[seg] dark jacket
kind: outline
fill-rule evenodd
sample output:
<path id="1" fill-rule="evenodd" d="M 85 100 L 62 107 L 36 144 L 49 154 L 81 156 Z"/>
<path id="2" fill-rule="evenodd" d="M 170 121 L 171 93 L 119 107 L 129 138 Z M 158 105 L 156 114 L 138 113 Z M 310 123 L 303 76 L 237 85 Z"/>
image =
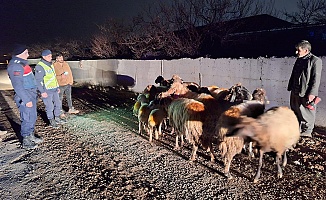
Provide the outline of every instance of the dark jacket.
<path id="1" fill-rule="evenodd" d="M 320 83 L 321 78 L 322 64 L 322 60 L 316 56 L 310 53 L 309 54 L 305 56 L 302 58 L 298 58 L 294 67 L 293 68 L 290 79 L 289 81 L 287 90 L 290 91 L 294 91 L 295 89 L 296 84 L 300 84 L 299 85 L 301 89 L 297 92 L 300 97 L 306 97 L 310 95 L 318 96 L 318 91 Z M 296 64 L 300 65 L 301 62 L 303 66 L 299 66 L 303 70 L 300 70 L 299 74 L 295 74 L 298 73 L 295 68 L 296 68 Z"/>
<path id="2" fill-rule="evenodd" d="M 17 97 L 25 104 L 29 102 L 34 98 L 31 94 L 36 92 L 36 81 L 33 73 L 31 68 L 28 64 L 28 61 L 17 57 L 13 57 L 10 61 L 7 68 L 7 71 L 13 87 L 15 91 Z"/>

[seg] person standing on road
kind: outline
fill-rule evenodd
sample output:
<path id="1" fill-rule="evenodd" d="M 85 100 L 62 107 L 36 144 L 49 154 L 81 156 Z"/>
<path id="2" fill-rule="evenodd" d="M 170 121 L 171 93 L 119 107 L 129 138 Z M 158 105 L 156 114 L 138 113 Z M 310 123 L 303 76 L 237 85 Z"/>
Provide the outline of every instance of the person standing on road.
<path id="1" fill-rule="evenodd" d="M 12 54 L 13 56 L 8 65 L 7 70 L 10 79 L 15 92 L 14 100 L 20 112 L 21 129 L 20 132 L 22 139 L 22 147 L 26 149 L 33 149 L 37 147 L 37 144 L 42 142 L 43 140 L 39 138 L 35 137 L 35 125 L 37 118 L 37 87 L 35 78 L 31 68 L 28 64 L 27 58 L 29 57 L 28 48 L 24 45 L 16 45 L 14 49 Z"/>
<path id="2" fill-rule="evenodd" d="M 61 102 L 59 96 L 60 91 L 53 64 L 52 63 L 52 52 L 49 50 L 43 50 L 41 54 L 42 58 L 35 67 L 35 76 L 38 90 L 40 91 L 42 99 L 45 105 L 46 113 L 48 120 L 49 118 L 50 125 L 54 128 L 58 128 L 58 124 L 64 124 L 66 121 L 60 118 L 61 106 Z"/>
<path id="3" fill-rule="evenodd" d="M 301 133 L 301 137 L 312 137 L 312 132 L 314 127 L 316 112 L 316 106 L 320 99 L 318 96 L 318 92 L 321 78 L 322 64 L 322 60 L 316 56 L 311 53 L 311 45 L 307 40 L 303 40 L 295 46 L 296 50 L 296 53 L 298 57 L 294 65 L 290 78 L 288 85 L 288 91 L 291 91 L 290 98 L 290 104 L 291 108 L 295 113 L 298 119 L 300 125 Z"/>
<path id="4" fill-rule="evenodd" d="M 56 57 L 56 61 L 54 63 L 54 67 L 56 74 L 56 75 L 60 90 L 59 94 L 61 102 L 63 101 L 63 95 L 65 94 L 69 109 L 68 112 L 70 114 L 77 114 L 80 112 L 74 108 L 72 104 L 71 92 L 72 90 L 73 81 L 73 77 L 71 69 L 69 65 L 66 61 L 64 61 L 63 55 L 62 53 L 58 53 Z"/>

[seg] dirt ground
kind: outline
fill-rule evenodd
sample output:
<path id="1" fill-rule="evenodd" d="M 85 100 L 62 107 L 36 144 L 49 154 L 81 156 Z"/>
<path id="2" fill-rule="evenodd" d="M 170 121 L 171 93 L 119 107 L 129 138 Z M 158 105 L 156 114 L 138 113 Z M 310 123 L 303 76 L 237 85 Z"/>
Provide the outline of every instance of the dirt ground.
<path id="1" fill-rule="evenodd" d="M 68 123 L 57 129 L 48 128 L 43 103 L 38 101 L 38 118 L 35 132 L 45 140 L 37 149 L 29 151 L 22 149 L 16 135 L 19 131 L 19 115 L 13 100 L 13 91 L 1 91 L 0 100 L 0 129 L 8 132 L 0 132 L 0 199 L 174 199 L 326 199 L 325 157 L 326 153 L 326 131 L 322 128 L 316 128 L 313 138 L 301 139 L 295 149 L 288 153 L 288 164 L 283 171 L 285 176 L 278 180 L 273 154 L 265 154 L 261 178 L 255 185 L 252 181 L 258 165 L 258 158 L 250 159 L 246 154 L 237 155 L 231 165 L 231 172 L 235 178 L 228 180 L 223 174 L 223 168 L 222 160 L 218 155 L 215 163 L 210 163 L 208 153 L 199 149 L 197 162 L 189 162 L 191 147 L 187 144 L 182 150 L 174 151 L 174 136 L 169 134 L 150 144 L 147 135 L 139 135 L 136 117 L 132 115 L 132 106 L 136 97 L 136 93 L 108 88 L 102 90 L 83 88 L 73 88 L 73 103 L 76 109 L 82 111 L 77 115 L 68 115 Z"/>

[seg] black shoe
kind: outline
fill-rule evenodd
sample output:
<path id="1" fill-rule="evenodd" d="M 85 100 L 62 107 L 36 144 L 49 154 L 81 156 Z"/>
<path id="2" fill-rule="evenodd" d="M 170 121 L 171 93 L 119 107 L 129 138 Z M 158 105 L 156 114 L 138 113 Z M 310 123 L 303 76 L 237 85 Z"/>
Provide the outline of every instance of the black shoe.
<path id="1" fill-rule="evenodd" d="M 49 120 L 50 122 L 49 126 L 51 126 L 53 128 L 59 128 L 58 124 L 57 124 L 55 119 L 51 119 Z"/>
<path id="2" fill-rule="evenodd" d="M 43 141 L 44 140 L 35 136 L 34 131 L 32 134 L 31 132 L 30 139 L 30 140 L 34 142 L 36 144 L 42 143 Z"/>
<path id="3" fill-rule="evenodd" d="M 37 148 L 37 144 L 36 144 L 31 140 L 31 136 L 30 135 L 28 136 L 23 137 L 22 147 L 25 149 L 33 149 Z"/>

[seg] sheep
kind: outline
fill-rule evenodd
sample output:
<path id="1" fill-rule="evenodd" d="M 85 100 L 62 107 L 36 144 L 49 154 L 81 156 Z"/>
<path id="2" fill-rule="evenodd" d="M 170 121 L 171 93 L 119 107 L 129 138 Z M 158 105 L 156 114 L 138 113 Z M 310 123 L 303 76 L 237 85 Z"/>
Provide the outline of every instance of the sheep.
<path id="1" fill-rule="evenodd" d="M 184 97 L 185 94 L 192 91 L 193 90 L 198 90 L 200 87 L 197 83 L 193 82 L 183 82 L 183 81 L 180 76 L 176 75 L 173 75 L 171 80 L 172 82 L 172 83 L 170 87 L 167 91 L 160 94 L 161 97 L 165 97 L 173 95 L 173 96 L 177 98 L 180 97 Z M 197 89 L 195 89 L 196 87 Z"/>
<path id="2" fill-rule="evenodd" d="M 165 86 L 169 88 L 171 86 L 172 82 L 172 80 L 165 80 L 163 76 L 158 76 L 155 81 L 155 83 L 160 85 L 161 86 Z"/>
<path id="3" fill-rule="evenodd" d="M 160 99 L 159 98 L 158 103 L 150 113 L 148 119 L 149 139 L 150 144 L 152 141 L 152 137 L 154 130 L 155 132 L 155 139 L 158 140 L 158 135 L 161 135 L 162 133 L 162 126 L 164 123 L 164 119 L 165 121 L 168 116 L 167 111 L 168 106 L 171 104 L 172 100 L 173 99 L 168 97 L 166 98 Z"/>
<path id="4" fill-rule="evenodd" d="M 148 103 L 149 101 L 146 97 L 146 95 L 141 93 L 141 95 L 140 93 L 137 97 L 137 99 L 133 107 L 133 114 L 136 116 L 138 116 L 138 112 L 140 107 L 142 103 Z"/>
<path id="5" fill-rule="evenodd" d="M 169 88 L 165 86 L 157 86 L 153 85 L 150 85 L 146 86 L 146 87 L 142 93 L 146 95 L 149 100 L 150 101 L 151 101 L 158 97 L 159 94 L 168 90 Z"/>
<path id="6" fill-rule="evenodd" d="M 231 179 L 232 177 L 229 171 L 232 159 L 236 154 L 241 153 L 244 146 L 245 142 L 244 138 L 238 137 L 226 137 L 226 135 L 230 129 L 232 127 L 240 122 L 241 116 L 249 116 L 256 117 L 264 113 L 264 105 L 257 101 L 247 101 L 247 102 L 237 105 L 231 107 L 221 115 L 217 123 L 217 135 L 219 146 L 219 150 L 221 151 L 221 155 L 223 159 L 225 168 L 224 172 L 227 178 Z"/>
<path id="7" fill-rule="evenodd" d="M 208 131 L 210 126 L 208 125 L 212 120 L 208 119 L 213 115 L 208 113 L 214 110 L 206 108 L 203 102 L 207 101 L 211 100 L 216 101 L 213 97 L 208 97 L 211 95 L 206 95 L 207 98 L 201 96 L 203 103 L 194 99 L 182 98 L 177 99 L 173 101 L 169 107 L 168 112 L 169 118 L 174 129 L 176 133 L 176 140 L 175 149 L 179 149 L 178 137 L 181 137 L 181 145 L 183 145 L 183 135 L 188 142 L 192 144 L 192 150 L 191 155 L 189 160 L 192 161 L 196 160 L 196 155 L 199 145 L 200 145 L 210 153 L 210 157 L 212 162 L 215 160 L 214 153 L 212 146 L 212 138 L 210 132 Z"/>
<path id="8" fill-rule="evenodd" d="M 283 176 L 281 167 L 279 162 L 284 154 L 282 166 L 285 167 L 287 163 L 286 151 L 294 146 L 298 141 L 300 137 L 300 133 L 299 124 L 295 114 L 292 110 L 287 107 L 275 107 L 270 109 L 256 119 L 249 117 L 243 117 L 239 124 L 234 126 L 234 130 L 227 134 L 227 137 L 233 136 L 248 137 L 256 141 L 259 147 L 259 151 L 260 155 L 258 169 L 254 179 L 254 183 L 257 183 L 260 177 L 262 162 L 263 154 L 266 152 L 276 152 L 276 161 L 278 172 L 277 176 L 280 178 Z"/>
<path id="9" fill-rule="evenodd" d="M 146 129 L 148 133 L 148 118 L 151 111 L 151 109 L 147 103 L 143 103 L 140 108 L 138 114 L 139 130 L 139 134 L 142 134 L 144 129 Z"/>
<path id="10" fill-rule="evenodd" d="M 223 111 L 231 106 L 231 105 L 238 104 L 244 99 L 250 98 L 243 94 L 243 89 L 239 83 L 236 86 L 230 88 L 229 90 L 223 89 L 218 92 L 224 92 L 224 94 L 215 99 L 212 95 L 204 94 L 200 94 L 189 91 L 184 93 L 183 97 L 189 97 L 187 98 L 180 98 L 173 101 L 168 110 L 169 118 L 176 132 L 176 142 L 175 149 L 179 149 L 178 141 L 178 137 L 181 136 L 181 144 L 183 144 L 183 136 L 185 135 L 187 140 L 193 145 L 193 148 L 190 160 L 195 160 L 199 143 L 210 153 L 211 161 L 215 160 L 212 144 L 215 138 L 213 136 L 215 128 L 215 123 Z M 231 94 L 235 96 L 230 103 L 230 99 L 226 96 Z M 191 97 L 192 99 L 187 99 Z"/>
<path id="11" fill-rule="evenodd" d="M 246 138 L 236 137 L 230 138 L 225 136 L 232 127 L 240 122 L 242 116 L 247 116 L 255 118 L 259 116 L 264 113 L 265 106 L 264 101 L 266 93 L 263 89 L 257 89 L 253 92 L 254 100 L 247 100 L 243 103 L 230 107 L 228 110 L 224 111 L 218 120 L 216 126 L 216 131 L 219 149 L 221 153 L 225 167 L 224 172 L 227 178 L 231 179 L 232 177 L 229 171 L 231 163 L 233 158 L 236 154 L 240 153 L 245 146 L 246 142 L 249 142 L 250 147 L 249 152 L 251 157 L 253 155 L 252 150 L 252 145 L 251 141 Z"/>
<path id="12" fill-rule="evenodd" d="M 206 114 L 207 110 L 202 102 L 197 101 L 193 99 L 184 98 L 175 99 L 171 104 L 168 109 L 168 115 L 170 120 L 173 127 L 176 132 L 176 140 L 175 149 L 179 149 L 178 137 L 181 137 L 181 145 L 183 145 L 183 135 L 188 142 L 192 144 L 192 152 L 190 157 L 190 161 L 194 161 L 196 158 L 196 153 L 200 144 L 201 144 L 203 148 L 210 152 L 211 161 L 215 160 L 212 144 L 209 139 L 209 137 L 206 137 L 205 132 L 203 132 L 203 124 L 206 119 Z"/>

